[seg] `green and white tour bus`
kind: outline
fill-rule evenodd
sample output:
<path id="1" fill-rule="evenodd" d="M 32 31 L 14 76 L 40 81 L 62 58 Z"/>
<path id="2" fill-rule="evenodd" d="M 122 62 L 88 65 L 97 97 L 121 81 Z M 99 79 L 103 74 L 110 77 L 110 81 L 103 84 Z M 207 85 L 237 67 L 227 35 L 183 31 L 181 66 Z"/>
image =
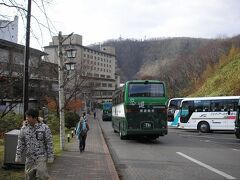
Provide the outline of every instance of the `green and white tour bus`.
<path id="1" fill-rule="evenodd" d="M 116 90 L 113 96 L 112 103 L 113 103 L 112 112 L 112 126 L 115 132 L 119 132 L 120 138 L 125 139 L 131 136 L 136 137 L 145 137 L 149 139 L 155 139 L 168 133 L 167 124 L 167 99 L 168 101 L 166 90 L 165 83 L 161 81 L 157 80 L 132 80 L 126 82 L 124 86 Z"/>

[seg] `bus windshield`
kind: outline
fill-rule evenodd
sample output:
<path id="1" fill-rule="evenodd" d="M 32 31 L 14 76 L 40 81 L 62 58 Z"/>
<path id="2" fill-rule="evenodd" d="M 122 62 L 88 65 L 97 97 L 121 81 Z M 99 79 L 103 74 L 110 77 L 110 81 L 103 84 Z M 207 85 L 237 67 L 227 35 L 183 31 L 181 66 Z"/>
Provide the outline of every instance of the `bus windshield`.
<path id="1" fill-rule="evenodd" d="M 163 84 L 149 83 L 145 83 L 139 84 L 131 83 L 133 84 L 129 84 L 129 97 L 163 97 L 164 95 L 164 86 Z"/>
<path id="2" fill-rule="evenodd" d="M 103 108 L 104 110 L 108 110 L 112 108 L 112 103 L 103 103 Z"/>
<path id="3" fill-rule="evenodd" d="M 171 99 L 169 102 L 168 108 L 171 109 L 172 109 L 176 110 L 180 108 L 181 101 L 184 99 L 182 98 L 178 99 Z"/>

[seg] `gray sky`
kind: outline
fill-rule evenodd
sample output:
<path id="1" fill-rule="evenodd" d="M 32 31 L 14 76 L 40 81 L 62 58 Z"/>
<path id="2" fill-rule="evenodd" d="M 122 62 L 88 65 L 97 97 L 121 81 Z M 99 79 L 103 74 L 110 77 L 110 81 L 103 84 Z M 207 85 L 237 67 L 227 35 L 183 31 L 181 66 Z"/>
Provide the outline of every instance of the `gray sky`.
<path id="1" fill-rule="evenodd" d="M 160 37 L 177 37 L 181 36 L 190 37 L 194 37 L 213 38 L 225 36 L 229 37 L 240 34 L 240 0 L 100 0 L 52 0 L 51 4 L 45 6 L 47 15 L 49 17 L 55 28 L 50 24 L 51 28 L 56 36 L 59 30 L 64 34 L 69 34 L 72 32 L 83 36 L 83 45 L 88 45 L 94 43 L 102 42 L 109 39 L 116 39 L 120 37 L 124 38 L 145 39 Z M 51 40 L 50 33 L 43 27 L 41 33 L 35 19 L 32 18 L 32 28 L 35 34 L 40 39 L 38 44 L 35 38 L 31 38 L 31 46 L 40 49 L 41 46 L 46 46 Z M 42 12 L 39 12 L 34 3 L 32 13 L 36 16 L 40 22 L 46 25 L 46 20 Z M 19 43 L 25 43 L 24 36 L 24 27 L 21 21 L 19 23 Z"/>

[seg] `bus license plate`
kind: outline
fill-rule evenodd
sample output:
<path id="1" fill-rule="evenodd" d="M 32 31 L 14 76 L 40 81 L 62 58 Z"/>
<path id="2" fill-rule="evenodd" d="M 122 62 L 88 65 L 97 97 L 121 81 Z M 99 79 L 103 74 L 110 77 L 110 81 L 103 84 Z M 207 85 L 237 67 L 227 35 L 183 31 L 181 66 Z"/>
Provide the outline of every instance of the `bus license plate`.
<path id="1" fill-rule="evenodd" d="M 142 125 L 143 129 L 152 129 L 152 123 L 148 122 L 143 123 L 143 127 Z"/>

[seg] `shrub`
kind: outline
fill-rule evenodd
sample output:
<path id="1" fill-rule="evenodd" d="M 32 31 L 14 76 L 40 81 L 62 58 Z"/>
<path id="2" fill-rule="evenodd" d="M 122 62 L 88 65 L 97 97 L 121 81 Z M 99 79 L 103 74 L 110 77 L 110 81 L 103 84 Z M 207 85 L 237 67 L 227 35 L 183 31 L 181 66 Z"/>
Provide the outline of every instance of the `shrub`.
<path id="1" fill-rule="evenodd" d="M 80 117 L 79 116 L 77 113 L 71 112 L 66 112 L 65 115 L 65 128 L 66 126 L 69 130 L 71 127 L 75 127 L 77 123 L 78 122 Z"/>
<path id="2" fill-rule="evenodd" d="M 47 124 L 51 130 L 52 134 L 58 134 L 60 131 L 60 125 L 59 118 L 56 113 L 49 113 L 48 116 Z"/>
<path id="3" fill-rule="evenodd" d="M 8 132 L 14 129 L 20 129 L 20 128 L 22 125 L 23 120 L 23 116 L 19 114 L 12 113 L 8 113 L 7 115 L 0 119 L 0 136 L 2 136 L 7 132 Z"/>

